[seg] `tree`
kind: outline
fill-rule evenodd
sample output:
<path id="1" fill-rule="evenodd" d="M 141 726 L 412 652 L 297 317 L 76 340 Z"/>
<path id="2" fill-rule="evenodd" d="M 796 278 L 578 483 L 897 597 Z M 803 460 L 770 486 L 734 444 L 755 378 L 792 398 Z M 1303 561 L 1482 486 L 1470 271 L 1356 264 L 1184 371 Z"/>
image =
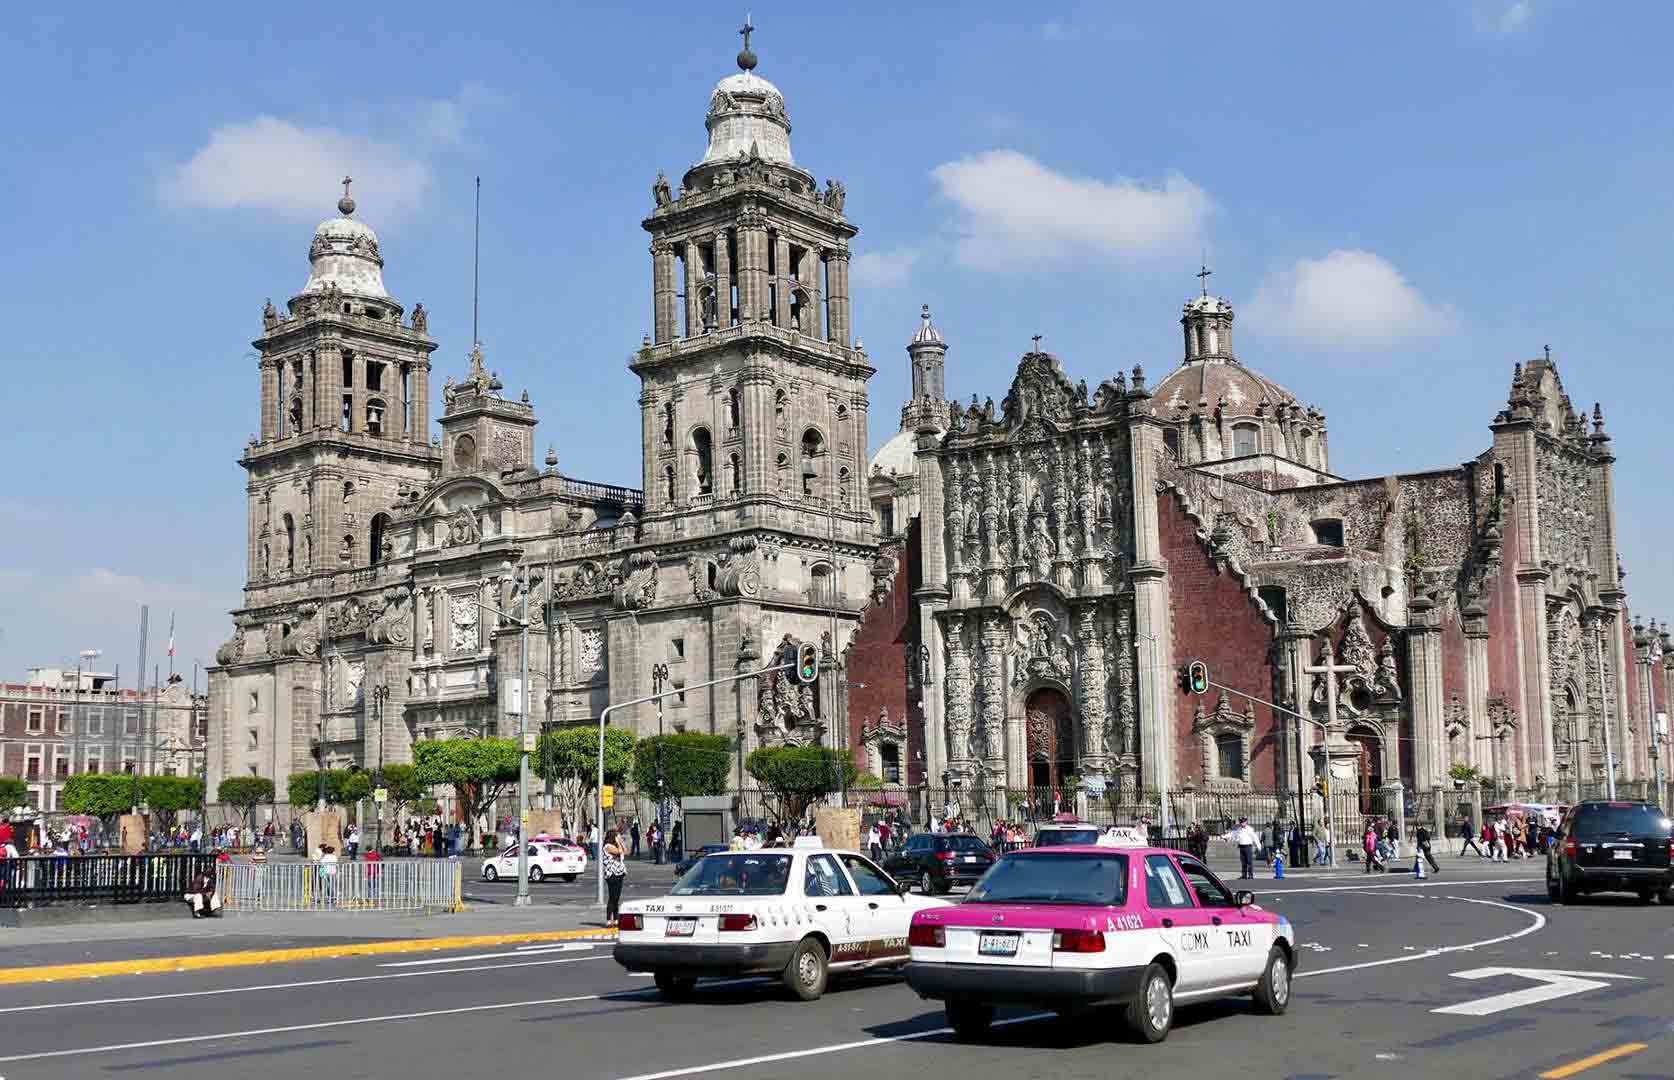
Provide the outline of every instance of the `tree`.
<path id="1" fill-rule="evenodd" d="M 661 752 L 662 797 L 676 800 L 686 797 L 722 795 L 727 789 L 731 770 L 733 740 L 724 736 L 687 732 L 641 739 L 634 749 L 633 782 L 638 791 L 654 798 L 658 797 L 659 747 Z"/>
<path id="2" fill-rule="evenodd" d="M 746 760 L 745 768 L 765 789 L 769 812 L 780 825 L 788 825 L 804 819 L 810 806 L 819 798 L 839 789 L 839 780 L 843 786 L 854 786 L 859 775 L 851 756 L 844 752 L 822 747 L 765 747 L 753 751 Z"/>
<path id="3" fill-rule="evenodd" d="M 246 826 L 253 826 L 251 818 L 256 807 L 264 803 L 272 803 L 275 796 L 275 785 L 271 779 L 258 776 L 234 776 L 222 780 L 217 789 L 217 800 L 237 810 Z"/>
<path id="4" fill-rule="evenodd" d="M 399 823 L 403 811 L 425 799 L 429 786 L 420 778 L 416 766 L 409 764 L 386 764 L 381 769 L 381 782 L 387 793 L 387 802 L 392 811 L 394 820 Z"/>
<path id="5" fill-rule="evenodd" d="M 596 789 L 599 757 L 598 730 L 592 727 L 571 727 L 545 733 L 541 739 L 535 767 L 540 776 L 553 780 L 560 811 L 568 827 L 575 829 L 587 814 L 586 809 L 594 804 L 593 795 Z M 607 784 L 619 784 L 634 772 L 635 742 L 633 735 L 624 729 L 606 727 L 604 749 L 605 780 Z"/>
<path id="6" fill-rule="evenodd" d="M 333 806 L 348 806 L 369 797 L 372 787 L 370 774 L 358 769 L 324 769 L 324 797 L 327 804 Z M 320 771 L 292 773 L 287 783 L 287 796 L 293 806 L 311 806 L 316 803 L 321 789 Z"/>
<path id="7" fill-rule="evenodd" d="M 27 784 L 19 778 L 0 776 L 0 811 L 8 811 L 12 808 L 25 805 L 27 797 Z"/>
<path id="8" fill-rule="evenodd" d="M 130 811 L 135 802 L 135 781 L 132 775 L 86 773 L 69 776 L 61 792 L 61 805 L 67 812 L 100 818 L 107 836 L 113 832 L 116 818 Z"/>
<path id="9" fill-rule="evenodd" d="M 519 752 L 514 739 L 481 737 L 418 742 L 413 749 L 417 776 L 422 784 L 450 784 L 466 817 L 467 845 L 474 844 L 478 817 L 490 811 L 509 785 L 517 783 L 519 768 Z"/>
<path id="10" fill-rule="evenodd" d="M 140 787 L 142 798 L 149 808 L 159 816 L 161 824 L 170 831 L 174 828 L 180 811 L 197 808 L 201 804 L 204 791 L 203 781 L 197 778 L 165 775 L 142 776 Z"/>

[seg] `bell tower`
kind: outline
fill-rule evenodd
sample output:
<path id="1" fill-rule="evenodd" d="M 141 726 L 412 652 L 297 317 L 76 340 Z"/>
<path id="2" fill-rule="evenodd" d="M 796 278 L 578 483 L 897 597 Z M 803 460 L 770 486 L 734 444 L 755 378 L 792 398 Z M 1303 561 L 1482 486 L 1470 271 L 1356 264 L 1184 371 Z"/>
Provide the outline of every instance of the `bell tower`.
<path id="1" fill-rule="evenodd" d="M 382 277 L 383 261 L 376 232 L 353 216 L 357 208 L 346 177 L 338 215 L 321 223 L 309 248 L 310 277 L 282 315 L 270 301 L 263 305 L 263 334 L 252 343 L 259 354 L 261 406 L 259 435 L 252 437 L 240 462 L 248 474 L 247 606 L 260 606 L 289 596 L 306 578 L 380 564 L 391 552 L 382 528 L 401 490 L 425 487 L 436 474 L 441 457 L 427 435 L 431 340 L 422 303 L 405 322 L 403 305 L 386 291 Z"/>

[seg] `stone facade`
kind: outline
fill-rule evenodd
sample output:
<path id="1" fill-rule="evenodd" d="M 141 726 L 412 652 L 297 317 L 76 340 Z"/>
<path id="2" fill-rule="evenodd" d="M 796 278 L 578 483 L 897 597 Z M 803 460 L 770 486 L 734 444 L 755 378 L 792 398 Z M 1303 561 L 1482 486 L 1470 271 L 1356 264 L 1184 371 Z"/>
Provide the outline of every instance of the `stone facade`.
<path id="1" fill-rule="evenodd" d="M 785 100 L 746 53 L 708 100 L 709 149 L 676 190 L 659 174 L 644 227 L 650 236 L 653 331 L 627 361 L 640 380 L 643 491 L 587 482 L 561 474 L 554 450 L 535 462 L 537 414 L 526 393 L 514 401 L 474 347 L 462 381 L 445 380 L 438 436 L 427 419 L 431 340 L 421 304 L 410 315 L 384 290 L 377 237 L 354 219 L 351 198 L 315 234 L 309 282 L 283 315 L 265 306 L 261 351 L 262 427 L 240 462 L 250 475 L 250 559 L 245 601 L 211 672 L 210 782 L 239 773 L 272 776 L 281 792 L 292 770 L 409 760 L 415 740 L 517 730 L 519 701 L 527 697 L 530 725 L 590 722 L 606 705 L 650 694 L 653 665 L 667 662 L 676 697 L 663 710 L 669 728 L 737 735 L 743 752 L 769 742 L 848 741 L 846 689 L 828 675 L 814 696 L 769 679 L 701 688 L 696 685 L 760 668 L 784 635 L 822 642 L 827 672 L 834 670 L 872 596 L 878 550 L 864 479 L 870 364 L 852 335 L 848 285 L 850 223 L 840 182 L 819 183 L 791 157 Z M 529 611 L 530 694 L 519 686 L 521 614 Z M 637 732 L 656 731 L 657 711 L 650 705 L 616 717 Z"/>

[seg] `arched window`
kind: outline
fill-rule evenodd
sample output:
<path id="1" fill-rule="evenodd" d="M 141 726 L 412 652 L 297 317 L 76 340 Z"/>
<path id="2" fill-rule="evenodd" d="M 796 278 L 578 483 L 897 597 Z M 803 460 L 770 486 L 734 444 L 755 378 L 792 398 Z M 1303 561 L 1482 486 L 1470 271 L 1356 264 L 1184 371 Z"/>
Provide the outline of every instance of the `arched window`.
<path id="1" fill-rule="evenodd" d="M 287 365 L 282 362 L 277 365 L 276 375 L 277 379 L 277 400 L 284 401 L 291 391 L 288 382 L 289 369 Z M 282 410 L 279 419 L 279 428 L 278 437 L 283 438 L 290 433 L 287 427 L 285 414 Z"/>
<path id="2" fill-rule="evenodd" d="M 846 405 L 840 403 L 836 409 L 836 419 L 839 424 L 846 423 L 849 417 L 849 411 Z"/>
<path id="3" fill-rule="evenodd" d="M 312 536 L 305 533 L 304 537 L 302 570 L 307 571 L 312 569 Z"/>
<path id="4" fill-rule="evenodd" d="M 665 466 L 663 473 L 663 495 L 665 503 L 672 505 L 675 499 L 675 472 L 673 466 Z"/>
<path id="5" fill-rule="evenodd" d="M 846 506 L 849 500 L 851 474 L 847 466 L 840 468 L 838 476 L 838 495 L 840 504 Z"/>
<path id="6" fill-rule="evenodd" d="M 809 594 L 813 604 L 824 607 L 836 606 L 836 579 L 829 564 L 821 563 L 811 568 Z"/>
<path id="7" fill-rule="evenodd" d="M 370 525 L 370 539 L 369 560 L 371 565 L 377 565 L 384 560 L 386 553 L 386 547 L 391 546 L 386 533 L 391 519 L 387 513 L 379 513 L 373 516 Z"/>
<path id="8" fill-rule="evenodd" d="M 1505 470 L 1503 464 L 1497 463 L 1494 466 L 1494 491 L 1495 495 L 1503 495 L 1505 491 Z"/>
<path id="9" fill-rule="evenodd" d="M 1178 459 L 1180 450 L 1179 434 L 1177 430 L 1170 428 L 1163 431 L 1163 439 L 1165 450 Z"/>
<path id="10" fill-rule="evenodd" d="M 694 456 L 694 468 L 697 491 L 700 495 L 713 494 L 713 472 L 712 439 L 707 429 L 699 427 L 692 432 L 692 449 Z"/>
<path id="11" fill-rule="evenodd" d="M 301 432 L 303 425 L 303 400 L 299 397 L 291 401 L 289 409 L 289 434 L 296 434 Z"/>
<path id="12" fill-rule="evenodd" d="M 740 391 L 736 388 L 732 388 L 728 393 L 726 416 L 728 430 L 736 430 L 740 423 L 741 408 L 740 397 Z"/>
<path id="13" fill-rule="evenodd" d="M 803 323 L 804 313 L 807 309 L 808 299 L 806 291 L 799 287 L 791 289 L 790 298 L 790 328 L 800 331 L 804 328 Z"/>
<path id="14" fill-rule="evenodd" d="M 662 423 L 662 445 L 666 448 L 672 448 L 675 422 L 675 411 L 673 402 L 668 402 L 661 409 Z"/>
<path id="15" fill-rule="evenodd" d="M 1234 426 L 1232 456 L 1246 456 L 1258 453 L 1259 430 L 1256 424 L 1246 423 L 1241 423 Z"/>
<path id="16" fill-rule="evenodd" d="M 287 572 L 295 572 L 295 529 L 293 517 L 289 512 L 282 516 L 285 538 L 285 568 Z"/>
<path id="17" fill-rule="evenodd" d="M 728 466 L 727 489 L 729 495 L 736 496 L 742 492 L 742 472 L 740 454 L 734 453 L 729 456 Z"/>
<path id="18" fill-rule="evenodd" d="M 374 437 L 382 437 L 384 429 L 385 403 L 380 399 L 370 399 L 366 402 L 365 411 L 365 432 Z"/>
<path id="19" fill-rule="evenodd" d="M 801 443 L 801 464 L 802 494 L 812 496 L 817 494 L 816 488 L 819 478 L 819 463 L 824 454 L 822 437 L 817 430 L 811 428 L 804 432 Z"/>

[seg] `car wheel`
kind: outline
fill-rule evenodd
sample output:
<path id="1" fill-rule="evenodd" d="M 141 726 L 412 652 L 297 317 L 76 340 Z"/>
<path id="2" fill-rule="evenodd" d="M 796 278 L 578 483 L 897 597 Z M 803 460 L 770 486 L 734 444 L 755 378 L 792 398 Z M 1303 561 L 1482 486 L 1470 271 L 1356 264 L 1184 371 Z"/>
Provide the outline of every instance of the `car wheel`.
<path id="1" fill-rule="evenodd" d="M 1639 890 L 1637 894 L 1641 904 L 1650 905 L 1657 896 L 1656 890 Z"/>
<path id="2" fill-rule="evenodd" d="M 966 1041 L 976 1041 L 985 1037 L 990 1030 L 995 1011 L 993 1007 L 978 1003 L 949 1000 L 945 1004 L 945 1013 L 948 1025 L 952 1027 L 957 1037 Z"/>
<path id="3" fill-rule="evenodd" d="M 572 873 L 561 874 L 561 880 L 566 883 L 573 883 L 577 878 L 577 874 Z"/>
<path id="4" fill-rule="evenodd" d="M 670 972 L 658 971 L 654 975 L 655 985 L 664 997 L 677 1001 L 689 998 L 695 988 L 696 978 L 677 976 Z"/>
<path id="5" fill-rule="evenodd" d="M 544 872 L 539 866 L 529 867 L 528 874 L 528 880 L 533 883 L 538 883 L 544 880 Z"/>
<path id="6" fill-rule="evenodd" d="M 1166 1038 L 1172 1024 L 1174 1004 L 1172 994 L 1172 982 L 1165 968 L 1154 963 L 1147 966 L 1142 974 L 1137 994 L 1127 1005 L 1125 1019 L 1130 1030 L 1141 1040 L 1148 1043 L 1161 1042 Z"/>
<path id="7" fill-rule="evenodd" d="M 827 981 L 828 970 L 826 952 L 817 939 L 810 937 L 802 940 L 794 952 L 782 975 L 782 980 L 786 988 L 801 1001 L 816 1001 L 823 994 Z"/>
<path id="8" fill-rule="evenodd" d="M 498 880 L 498 873 L 495 867 L 491 864 L 485 864 L 483 870 L 483 877 L 486 881 L 493 882 Z"/>
<path id="9" fill-rule="evenodd" d="M 1285 951 L 1276 945 L 1271 948 L 1265 970 L 1254 992 L 1254 1000 L 1260 1013 L 1276 1016 L 1282 1014 L 1287 1010 L 1291 989 L 1291 968 Z"/>
<path id="10" fill-rule="evenodd" d="M 1560 868 L 1558 872 L 1557 885 L 1558 889 L 1557 902 L 1562 905 L 1568 905 L 1576 903 L 1579 899 L 1579 892 L 1563 875 Z"/>

